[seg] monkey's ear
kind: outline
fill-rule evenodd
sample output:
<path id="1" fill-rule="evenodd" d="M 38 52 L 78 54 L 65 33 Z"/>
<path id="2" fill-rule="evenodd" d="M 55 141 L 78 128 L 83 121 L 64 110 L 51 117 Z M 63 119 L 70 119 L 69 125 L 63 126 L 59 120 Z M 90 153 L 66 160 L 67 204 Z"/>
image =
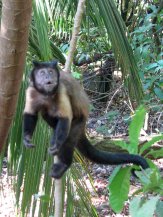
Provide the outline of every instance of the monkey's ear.
<path id="1" fill-rule="evenodd" d="M 35 60 L 31 63 L 33 63 L 33 66 L 37 68 L 38 67 L 40 67 L 41 63 L 42 62 L 36 61 Z"/>
<path id="2" fill-rule="evenodd" d="M 58 61 L 57 60 L 53 60 L 52 62 L 51 60 L 51 66 L 52 68 L 56 68 L 58 64 Z"/>

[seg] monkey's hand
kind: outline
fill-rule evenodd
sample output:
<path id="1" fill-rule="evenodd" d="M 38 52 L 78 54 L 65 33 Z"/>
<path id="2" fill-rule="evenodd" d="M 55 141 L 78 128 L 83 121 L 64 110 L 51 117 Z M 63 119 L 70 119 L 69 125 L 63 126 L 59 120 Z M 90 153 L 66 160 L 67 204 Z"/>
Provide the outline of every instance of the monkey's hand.
<path id="1" fill-rule="evenodd" d="M 48 148 L 48 150 L 49 154 L 53 155 L 57 155 L 59 151 L 59 149 L 57 145 L 58 144 L 53 144 L 52 146 Z"/>
<path id="2" fill-rule="evenodd" d="M 26 148 L 34 148 L 35 146 L 35 145 L 31 143 L 31 139 L 29 135 L 27 135 L 23 138 L 23 142 Z"/>

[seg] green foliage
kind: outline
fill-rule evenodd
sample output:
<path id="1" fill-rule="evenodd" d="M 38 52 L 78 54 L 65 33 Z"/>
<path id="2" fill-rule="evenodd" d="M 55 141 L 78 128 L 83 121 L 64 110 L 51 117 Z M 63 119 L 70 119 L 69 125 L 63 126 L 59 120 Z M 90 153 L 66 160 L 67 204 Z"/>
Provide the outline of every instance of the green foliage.
<path id="1" fill-rule="evenodd" d="M 144 107 L 145 106 L 140 106 L 136 111 L 132 120 L 129 126 L 129 143 L 127 143 L 124 141 L 115 141 L 115 144 L 119 146 L 124 149 L 126 149 L 129 153 L 136 154 L 138 153 L 139 136 L 144 123 L 144 119 L 145 117 L 146 111 Z"/>
<path id="2" fill-rule="evenodd" d="M 37 31 L 38 45 L 40 52 L 42 61 L 43 60 L 47 60 L 52 58 L 52 53 L 50 47 L 50 42 L 48 38 L 48 29 L 47 22 L 49 18 L 48 17 L 48 13 L 45 11 L 44 6 L 44 1 L 42 0 L 37 0 L 33 2 L 34 19 L 35 27 L 39 30 L 39 34 Z"/>
<path id="3" fill-rule="evenodd" d="M 143 87 L 146 94 L 146 100 L 151 101 L 154 97 L 158 99 L 159 100 L 163 100 L 163 85 L 162 87 L 163 79 L 162 71 L 163 69 L 163 65 L 162 56 L 163 54 L 161 50 L 162 44 L 162 34 L 161 36 L 162 28 L 162 23 L 163 25 L 162 18 L 163 14 L 162 11 L 159 12 L 155 5 L 151 5 L 147 10 L 151 9 L 151 13 L 144 13 L 139 20 L 138 27 L 136 27 L 134 31 L 131 33 L 132 37 L 132 42 L 131 42 L 133 47 L 135 56 L 137 60 L 140 70 L 139 72 L 141 79 L 143 83 Z M 157 22 L 154 23 L 154 18 Z"/>
<path id="4" fill-rule="evenodd" d="M 163 211 L 163 201 L 160 201 L 160 199 L 157 203 L 156 208 L 156 212 L 155 212 L 157 217 L 162 217 Z"/>
<path id="5" fill-rule="evenodd" d="M 109 193 L 109 203 L 113 210 L 118 213 L 122 211 L 124 204 L 125 201 L 127 200 L 129 191 L 130 183 L 130 175 L 131 167 L 129 167 L 121 168 L 119 165 L 114 171 L 110 177 L 109 180 L 110 184 L 108 185 Z"/>
<path id="6" fill-rule="evenodd" d="M 150 198 L 146 198 L 142 200 L 141 197 L 134 198 L 130 206 L 130 210 L 131 216 L 138 217 L 136 216 L 143 217 L 146 209 L 151 206 L 149 214 L 153 217 L 153 214 L 156 209 L 156 205 L 159 200 L 159 195 L 163 195 L 163 182 L 162 178 L 158 169 L 152 162 L 148 160 L 148 162 L 151 168 L 141 171 L 137 171 L 135 172 L 140 181 L 142 186 L 139 192 L 143 192 L 144 194 L 153 193 L 158 194 Z M 112 208 L 115 212 L 120 212 L 123 208 L 123 203 L 127 200 L 128 196 L 129 188 L 129 183 L 131 167 L 127 167 L 123 168 L 117 167 L 110 178 L 109 190 L 110 196 L 110 204 Z M 146 112 L 144 106 L 140 106 L 136 112 L 129 127 L 129 144 L 124 141 L 116 141 L 115 144 L 125 149 L 130 153 L 138 154 L 139 137 L 141 129 L 143 125 Z M 146 150 L 146 156 L 151 155 L 154 157 L 160 156 L 163 154 L 162 149 L 155 151 L 156 150 L 149 151 L 148 149 L 154 143 L 163 139 L 163 135 L 152 138 L 149 142 L 146 142 L 140 149 L 140 155 Z M 150 205 L 153 203 L 153 206 Z"/>
<path id="7" fill-rule="evenodd" d="M 33 2 L 33 11 L 34 11 L 33 15 L 33 19 L 31 25 L 29 36 L 29 51 L 31 51 L 27 54 L 32 58 L 34 57 L 39 59 L 43 61 L 48 60 L 50 60 L 54 58 L 58 59 L 61 63 L 65 64 L 65 58 L 62 52 L 61 51 L 55 44 L 51 37 L 52 37 L 53 32 L 51 32 L 52 25 L 49 21 L 49 15 L 48 11 L 46 7 L 48 6 L 47 3 L 49 1 L 38 0 Z"/>
<path id="8" fill-rule="evenodd" d="M 158 135 L 160 136 L 156 136 L 149 141 L 143 144 L 143 145 L 140 149 L 139 153 L 141 154 L 146 150 L 149 148 L 155 143 L 159 141 L 163 140 L 163 135 Z M 147 152 L 146 156 L 147 155 L 152 154 L 151 152 Z M 161 151 L 160 149 L 159 151 Z"/>
<path id="9" fill-rule="evenodd" d="M 146 110 L 144 106 L 140 106 L 136 111 L 132 120 L 132 121 L 129 126 L 129 142 L 127 143 L 124 141 L 115 141 L 114 143 L 124 149 L 128 151 L 129 153 L 136 154 L 138 153 L 138 149 L 140 132 L 143 126 L 146 112 Z M 148 148 L 152 146 L 155 143 L 162 140 L 163 139 L 163 135 L 158 135 L 160 136 L 156 136 L 149 141 L 143 144 L 144 145 L 140 148 L 139 153 L 142 154 L 145 150 L 146 152 L 146 156 L 151 155 L 158 157 L 158 154 L 160 157 L 162 153 L 162 149 L 156 150 L 157 151 L 153 150 L 149 151 Z"/>
<path id="10" fill-rule="evenodd" d="M 143 171 L 135 171 L 135 172 L 143 186 L 142 185 L 142 190 L 144 193 L 151 192 L 159 193 L 159 194 L 163 195 L 163 181 L 159 171 L 157 170 L 159 169 L 146 169 L 146 170 L 142 172 Z"/>
<path id="11" fill-rule="evenodd" d="M 138 75 L 138 70 L 136 62 L 130 45 L 126 36 L 127 31 L 122 19 L 118 11 L 114 2 L 115 1 L 110 1 L 106 0 L 100 1 L 97 0 L 95 1 L 99 8 L 100 14 L 102 18 L 108 33 L 109 38 L 111 42 L 115 55 L 115 56 L 119 63 L 121 67 L 123 75 L 123 77 L 125 80 L 132 100 L 133 95 L 139 104 L 143 97 L 142 85 L 141 87 L 140 79 Z"/>
<path id="12" fill-rule="evenodd" d="M 130 207 L 130 215 L 133 217 L 145 217 L 143 216 L 153 217 L 159 197 L 158 196 L 156 197 L 150 197 L 147 201 L 145 198 L 141 198 L 139 195 L 139 197 L 135 197 L 131 202 Z"/>
<path id="13" fill-rule="evenodd" d="M 136 217 L 143 217 L 144 215 L 153 217 L 154 214 L 157 213 L 157 217 L 162 216 L 161 214 L 163 209 L 163 204 L 159 197 L 163 195 L 163 181 L 159 171 L 156 167 L 152 169 L 148 169 L 145 171 L 137 171 L 135 172 L 139 179 L 142 185 L 141 189 L 139 191 L 144 193 L 144 196 L 142 197 L 138 196 L 134 197 L 130 204 L 130 212 L 131 216 Z"/>
<path id="14" fill-rule="evenodd" d="M 146 156 L 151 155 L 155 158 L 157 159 L 158 158 L 163 156 L 163 148 L 159 148 L 161 149 L 148 151 L 148 154 L 147 152 Z M 163 138 L 162 135 L 161 138 Z"/>
<path id="15" fill-rule="evenodd" d="M 129 127 L 129 140 L 131 145 L 128 146 L 131 147 L 127 150 L 131 153 L 135 153 L 134 154 L 138 153 L 138 149 L 139 139 L 140 132 L 144 124 L 144 122 L 146 111 L 144 107 L 142 106 L 140 106 L 136 111 L 132 121 Z"/>

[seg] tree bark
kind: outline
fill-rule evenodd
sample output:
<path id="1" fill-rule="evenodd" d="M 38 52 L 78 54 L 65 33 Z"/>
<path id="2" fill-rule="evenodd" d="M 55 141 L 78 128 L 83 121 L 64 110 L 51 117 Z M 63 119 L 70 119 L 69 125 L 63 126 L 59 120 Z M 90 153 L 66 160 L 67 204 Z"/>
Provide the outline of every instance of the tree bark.
<path id="1" fill-rule="evenodd" d="M 31 18 L 32 4 L 32 0 L 2 0 L 2 11 L 0 31 L 0 151 L 1 151 L 7 137 L 12 120 L 15 113 L 17 100 L 24 69 L 28 38 L 28 32 Z"/>

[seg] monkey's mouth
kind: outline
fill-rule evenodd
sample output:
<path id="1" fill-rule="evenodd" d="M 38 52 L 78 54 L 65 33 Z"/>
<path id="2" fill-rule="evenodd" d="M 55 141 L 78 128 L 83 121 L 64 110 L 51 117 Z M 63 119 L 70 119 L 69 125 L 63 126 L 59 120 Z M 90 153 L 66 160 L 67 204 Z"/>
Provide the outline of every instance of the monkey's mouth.
<path id="1" fill-rule="evenodd" d="M 49 81 L 45 84 L 44 89 L 45 87 L 46 91 L 50 92 L 48 91 L 52 91 L 56 84 L 53 82 Z"/>
<path id="2" fill-rule="evenodd" d="M 49 86 L 54 86 L 53 82 L 49 82 L 51 81 L 48 82 L 44 85 Z"/>

